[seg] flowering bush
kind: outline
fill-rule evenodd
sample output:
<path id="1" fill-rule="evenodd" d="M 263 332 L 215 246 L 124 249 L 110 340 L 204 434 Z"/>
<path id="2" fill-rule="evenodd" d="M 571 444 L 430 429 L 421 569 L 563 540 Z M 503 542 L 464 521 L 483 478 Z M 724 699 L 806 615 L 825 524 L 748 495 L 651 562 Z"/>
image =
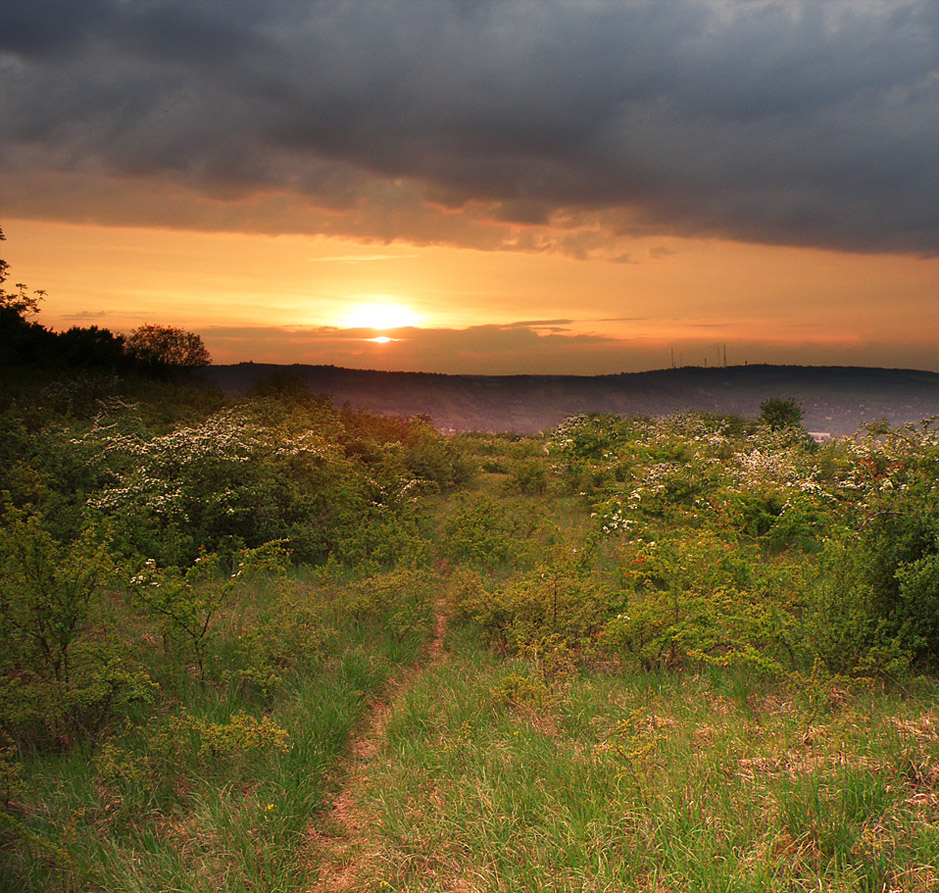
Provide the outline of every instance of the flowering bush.
<path id="1" fill-rule="evenodd" d="M 85 460 L 93 484 L 83 507 L 87 517 L 102 515 L 110 519 L 126 552 L 146 555 L 165 565 L 191 563 L 201 548 L 227 555 L 245 545 L 254 547 L 270 540 L 287 539 L 298 559 L 316 562 L 332 555 L 342 562 L 359 560 L 389 532 L 388 516 L 410 515 L 411 501 L 426 490 L 449 486 L 466 475 L 460 456 L 423 420 L 394 425 L 363 413 L 336 412 L 320 401 L 286 403 L 270 398 L 257 398 L 212 414 L 202 421 L 158 434 L 148 429 L 129 407 L 115 407 L 99 416 L 87 432 L 71 440 L 71 448 Z"/>
<path id="2" fill-rule="evenodd" d="M 688 413 L 657 420 L 580 416 L 563 423 L 551 436 L 548 447 L 556 470 L 589 502 L 599 535 L 612 543 L 630 599 L 630 611 L 607 628 L 605 641 L 646 661 L 678 662 L 692 655 L 743 654 L 742 647 L 756 647 L 781 665 L 800 666 L 820 655 L 838 669 L 876 669 L 878 654 L 905 654 L 907 661 L 935 661 L 939 651 L 939 447 L 933 422 L 896 429 L 873 425 L 863 435 L 815 447 L 799 427 L 745 424 L 738 420 Z M 789 556 L 792 551 L 819 555 L 815 562 Z"/>

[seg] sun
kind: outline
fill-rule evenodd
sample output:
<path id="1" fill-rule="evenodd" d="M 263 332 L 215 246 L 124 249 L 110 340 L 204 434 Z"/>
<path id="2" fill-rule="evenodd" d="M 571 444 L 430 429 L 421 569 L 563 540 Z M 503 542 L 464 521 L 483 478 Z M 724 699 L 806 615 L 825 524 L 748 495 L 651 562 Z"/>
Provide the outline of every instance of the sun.
<path id="1" fill-rule="evenodd" d="M 408 306 L 394 301 L 375 300 L 366 302 L 358 302 L 346 308 L 339 323 L 341 328 L 363 328 L 375 330 L 386 330 L 417 326 L 421 321 L 420 315 Z"/>

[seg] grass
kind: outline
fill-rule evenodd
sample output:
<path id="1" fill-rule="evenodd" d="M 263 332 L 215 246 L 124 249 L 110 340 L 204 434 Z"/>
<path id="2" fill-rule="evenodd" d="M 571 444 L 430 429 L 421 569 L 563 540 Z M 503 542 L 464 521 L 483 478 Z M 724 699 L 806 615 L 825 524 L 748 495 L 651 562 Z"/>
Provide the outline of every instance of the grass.
<path id="1" fill-rule="evenodd" d="M 835 692 L 808 728 L 794 693 L 779 685 L 758 686 L 748 699 L 734 696 L 740 685 L 730 669 L 690 678 L 672 674 L 579 672 L 544 686 L 520 687 L 514 677 L 531 678 L 533 667 L 492 656 L 468 628 L 451 636 L 449 661 L 425 674 L 407 694 L 391 721 L 362 802 L 374 829 L 366 843 L 366 888 L 406 891 L 801 890 L 935 890 L 939 860 L 939 690 L 926 684 L 915 700 L 870 686 Z"/>
<path id="2" fill-rule="evenodd" d="M 414 679 L 397 703 L 358 799 L 367 822 L 358 849 L 360 889 L 382 891 L 853 891 L 921 893 L 936 889 L 939 858 L 939 685 L 921 680 L 900 691 L 861 681 L 807 692 L 748 677 L 743 668 L 708 668 L 698 673 L 564 665 L 551 676 L 541 664 L 494 653 L 470 623 L 450 630 L 445 660 Z M 335 834 L 324 809 L 351 736 L 390 677 L 415 659 L 428 627 L 403 640 L 381 622 L 357 621 L 339 595 L 320 592 L 334 634 L 321 637 L 314 671 L 297 663 L 270 699 L 222 684 L 176 686 L 179 703 L 120 739 L 125 755 L 141 757 L 174 715 L 222 725 L 246 705 L 285 731 L 290 744 L 199 760 L 197 740 L 154 783 L 128 778 L 109 785 L 95 769 L 101 754 L 78 750 L 26 761 L 28 798 L 20 814 L 17 842 L 5 844 L 1 890 L 282 891 L 302 889 L 318 875 L 321 856 L 309 836 Z M 260 587 L 253 608 L 230 616 L 216 650 L 233 660 L 243 622 L 262 623 L 276 601 L 274 589 Z"/>
<path id="3" fill-rule="evenodd" d="M 25 797 L 12 836 L 2 837 L 0 891 L 80 890 L 139 891 L 288 891 L 298 889 L 310 873 L 305 843 L 311 820 L 323 807 L 339 779 L 337 770 L 352 732 L 393 673 L 416 658 L 429 626 L 403 638 L 376 619 L 356 620 L 339 597 L 319 595 L 331 604 L 318 617 L 334 634 L 320 637 L 320 651 L 309 666 L 290 667 L 269 702 L 220 677 L 203 688 L 192 679 L 171 688 L 179 698 L 145 723 L 117 736 L 117 778 L 102 770 L 108 750 L 75 749 L 61 754 L 37 754 L 25 762 Z M 235 740 L 227 752 L 225 738 L 206 753 L 199 733 L 173 733 L 173 719 L 185 715 L 197 723 L 229 729 L 238 709 L 260 718 L 267 714 L 274 726 L 286 733 L 286 747 L 253 746 L 250 736 Z M 251 617 L 259 623 L 272 606 L 272 588 L 258 587 Z M 231 623 L 215 645 L 216 655 L 235 655 L 238 623 Z M 131 771 L 155 754 L 162 754 L 152 773 Z M 156 669 L 164 675 L 171 672 L 164 662 Z"/>

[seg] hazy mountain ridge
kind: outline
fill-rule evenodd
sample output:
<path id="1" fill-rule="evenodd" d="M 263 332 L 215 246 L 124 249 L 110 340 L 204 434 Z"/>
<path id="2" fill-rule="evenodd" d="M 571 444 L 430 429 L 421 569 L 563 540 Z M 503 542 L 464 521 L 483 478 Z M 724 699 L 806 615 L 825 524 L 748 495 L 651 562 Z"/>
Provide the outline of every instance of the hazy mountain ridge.
<path id="1" fill-rule="evenodd" d="M 712 368 L 693 367 L 599 376 L 504 375 L 493 376 L 359 370 L 330 366 L 241 363 L 208 367 L 204 372 L 209 381 L 229 392 L 243 392 L 278 371 L 302 377 L 312 392 L 327 394 L 337 406 L 346 402 L 382 414 L 429 414 L 440 429 L 531 432 L 551 427 L 572 414 L 597 411 L 656 416 L 684 410 L 699 410 L 755 417 L 763 400 L 776 396 L 795 399 L 804 407 L 806 428 L 838 435 L 854 433 L 861 424 L 883 418 L 896 425 L 939 414 L 939 374 L 924 371 L 854 367 L 816 367 L 759 365 Z"/>

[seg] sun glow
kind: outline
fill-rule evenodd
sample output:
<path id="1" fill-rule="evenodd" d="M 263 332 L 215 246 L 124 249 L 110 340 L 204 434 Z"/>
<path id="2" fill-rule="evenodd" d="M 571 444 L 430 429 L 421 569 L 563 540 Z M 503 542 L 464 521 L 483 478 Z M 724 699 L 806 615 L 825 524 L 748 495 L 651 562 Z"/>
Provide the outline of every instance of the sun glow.
<path id="1" fill-rule="evenodd" d="M 339 326 L 343 328 L 365 328 L 375 330 L 386 330 L 417 326 L 421 323 L 422 317 L 412 309 L 402 304 L 390 301 L 383 300 L 358 303 L 347 308 L 340 319 Z"/>

